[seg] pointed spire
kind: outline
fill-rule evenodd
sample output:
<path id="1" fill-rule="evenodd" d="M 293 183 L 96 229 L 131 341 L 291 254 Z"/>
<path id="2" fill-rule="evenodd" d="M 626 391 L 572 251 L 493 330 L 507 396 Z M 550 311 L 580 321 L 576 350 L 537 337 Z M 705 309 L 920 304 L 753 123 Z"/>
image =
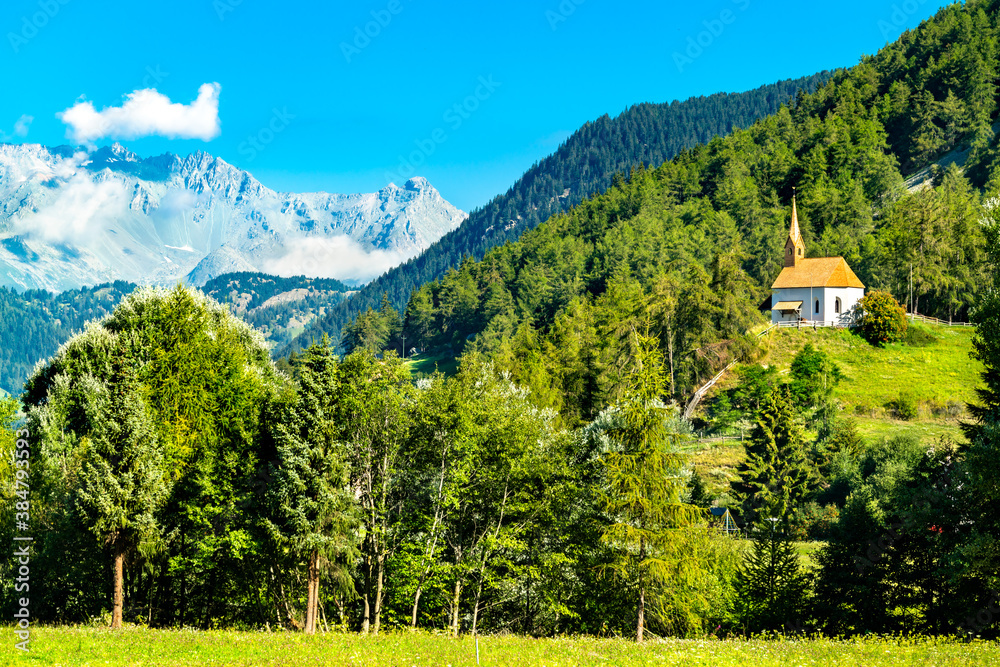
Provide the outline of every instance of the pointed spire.
<path id="1" fill-rule="evenodd" d="M 791 226 L 789 235 L 793 242 L 797 242 L 802 238 L 797 215 L 797 208 L 795 188 L 793 188 L 793 208 L 792 213 Z"/>
<path id="2" fill-rule="evenodd" d="M 788 238 L 785 245 L 784 267 L 794 267 L 805 257 L 805 246 L 802 237 L 797 214 L 797 208 L 796 195 L 793 187 L 793 205 L 791 225 Z"/>

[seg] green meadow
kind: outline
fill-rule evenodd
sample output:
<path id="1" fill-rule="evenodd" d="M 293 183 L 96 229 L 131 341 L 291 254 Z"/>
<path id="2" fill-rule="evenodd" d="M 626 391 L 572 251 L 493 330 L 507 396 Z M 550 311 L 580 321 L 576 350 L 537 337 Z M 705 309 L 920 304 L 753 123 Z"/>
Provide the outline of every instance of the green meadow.
<path id="1" fill-rule="evenodd" d="M 11 639 L 0 653 L 5 664 L 95 666 L 116 665 L 129 666 L 152 665 L 163 667 L 206 665 L 355 665 L 359 666 L 476 665 L 476 640 L 470 637 L 455 639 L 427 633 L 404 633 L 365 637 L 351 633 L 329 633 L 307 637 L 301 634 L 224 631 L 173 631 L 130 628 L 117 632 L 104 629 L 69 627 L 33 629 L 29 654 L 13 649 L 13 630 L 9 628 L 2 634 Z M 780 665 L 857 666 L 906 666 L 965 667 L 1000 664 L 1000 645 L 993 642 L 960 643 L 945 639 L 904 638 L 731 640 L 652 640 L 640 645 L 628 639 L 565 638 L 538 639 L 510 636 L 484 636 L 479 639 L 479 665 L 601 666 L 643 665 L 725 667 L 767 667 Z"/>

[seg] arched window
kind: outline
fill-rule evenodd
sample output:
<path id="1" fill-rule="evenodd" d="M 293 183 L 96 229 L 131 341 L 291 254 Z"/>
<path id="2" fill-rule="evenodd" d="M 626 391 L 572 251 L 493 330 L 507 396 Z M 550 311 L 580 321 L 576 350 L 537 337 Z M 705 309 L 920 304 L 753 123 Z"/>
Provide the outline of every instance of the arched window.
<path id="1" fill-rule="evenodd" d="M 793 250 L 794 249 L 790 248 L 788 250 L 788 254 L 790 257 L 793 253 Z"/>
<path id="2" fill-rule="evenodd" d="M 820 312 L 820 303 L 819 299 L 815 299 L 815 314 L 819 314 Z"/>
<path id="3" fill-rule="evenodd" d="M 801 256 L 803 251 L 802 250 L 800 247 L 798 250 L 798 255 Z"/>
<path id="4" fill-rule="evenodd" d="M 840 298 L 836 298 L 835 303 L 835 313 L 838 314 L 838 315 L 842 313 L 842 302 Z"/>

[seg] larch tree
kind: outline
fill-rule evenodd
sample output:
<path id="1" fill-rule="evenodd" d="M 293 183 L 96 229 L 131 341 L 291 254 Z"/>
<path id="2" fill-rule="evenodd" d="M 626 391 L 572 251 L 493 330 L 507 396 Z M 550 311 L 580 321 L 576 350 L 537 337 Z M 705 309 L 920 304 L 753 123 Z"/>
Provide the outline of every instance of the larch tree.
<path id="1" fill-rule="evenodd" d="M 611 569 L 634 587 L 636 598 L 636 639 L 643 642 L 646 625 L 647 594 L 667 579 L 688 577 L 696 565 L 682 550 L 686 542 L 677 532 L 696 523 L 698 510 L 683 503 L 680 498 L 686 489 L 686 478 L 682 471 L 683 459 L 678 446 L 680 435 L 668 428 L 670 410 L 660 402 L 669 387 L 658 343 L 655 338 L 636 334 L 636 351 L 633 368 L 619 403 L 614 426 L 607 432 L 614 447 L 604 457 L 606 484 L 603 507 L 609 520 L 601 540 L 617 553 Z"/>

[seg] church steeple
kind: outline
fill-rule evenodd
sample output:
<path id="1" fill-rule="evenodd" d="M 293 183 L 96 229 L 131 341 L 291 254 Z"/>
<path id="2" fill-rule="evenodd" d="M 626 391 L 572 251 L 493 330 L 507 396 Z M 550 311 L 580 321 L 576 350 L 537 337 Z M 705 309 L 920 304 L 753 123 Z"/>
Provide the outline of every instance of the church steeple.
<path id="1" fill-rule="evenodd" d="M 797 210 L 796 197 L 793 190 L 793 201 L 791 225 L 788 238 L 785 245 L 784 254 L 784 267 L 795 267 L 800 260 L 804 259 L 805 253 L 805 248 L 801 233 L 797 215 Z"/>

